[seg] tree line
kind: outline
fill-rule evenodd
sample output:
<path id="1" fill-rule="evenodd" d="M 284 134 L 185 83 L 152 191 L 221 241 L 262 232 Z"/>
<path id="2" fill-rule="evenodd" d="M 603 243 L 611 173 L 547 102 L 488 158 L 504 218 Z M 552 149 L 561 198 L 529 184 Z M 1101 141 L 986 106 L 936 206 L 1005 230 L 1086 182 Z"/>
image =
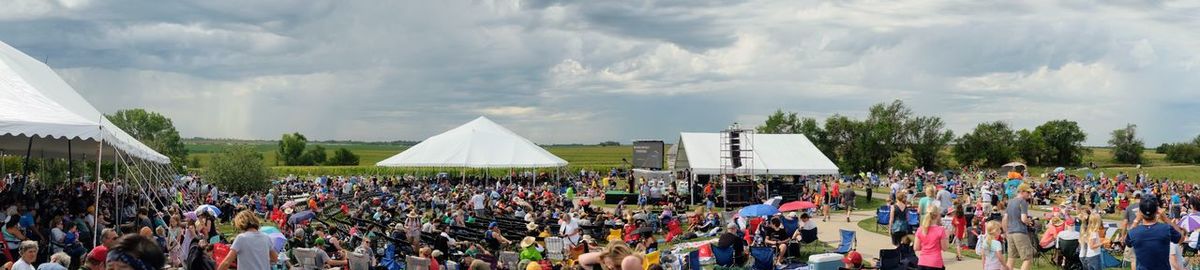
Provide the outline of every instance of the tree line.
<path id="1" fill-rule="evenodd" d="M 286 166 L 306 166 L 321 165 L 338 166 L 359 165 L 359 157 L 348 149 L 344 148 L 340 148 L 334 152 L 332 156 L 327 156 L 327 151 L 322 145 L 312 145 L 312 147 L 308 147 L 306 137 L 298 132 L 288 134 L 283 134 L 278 144 L 277 157 L 276 163 L 282 162 Z"/>
<path id="2" fill-rule="evenodd" d="M 1052 120 L 1030 129 L 1015 130 L 1008 123 L 1001 121 L 980 123 L 969 132 L 958 136 L 948 129 L 940 117 L 914 114 L 902 101 L 897 100 L 890 103 L 879 103 L 869 107 L 867 117 L 861 120 L 838 114 L 825 119 L 824 124 L 812 117 L 800 117 L 794 112 L 775 111 L 755 130 L 760 133 L 804 134 L 828 157 L 844 171 L 881 171 L 891 168 L 905 168 L 922 167 L 927 169 L 948 168 L 955 165 L 967 165 L 997 167 L 1012 161 L 1021 161 L 1031 166 L 1082 166 L 1084 156 L 1091 151 L 1083 145 L 1087 135 L 1076 122 L 1068 120 Z M 1143 162 L 1144 143 L 1136 136 L 1136 125 L 1129 124 L 1124 128 L 1113 131 L 1108 142 L 1114 148 L 1114 161 L 1137 165 Z M 1193 142 L 1162 146 L 1159 151 L 1178 152 L 1177 156 L 1188 157 L 1200 162 L 1200 138 Z"/>

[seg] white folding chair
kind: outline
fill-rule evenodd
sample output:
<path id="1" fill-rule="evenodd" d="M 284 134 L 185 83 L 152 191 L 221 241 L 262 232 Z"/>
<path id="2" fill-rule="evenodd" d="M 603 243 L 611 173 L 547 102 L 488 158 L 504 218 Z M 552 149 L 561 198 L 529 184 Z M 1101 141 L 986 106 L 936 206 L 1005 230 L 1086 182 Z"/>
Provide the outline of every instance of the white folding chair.
<path id="1" fill-rule="evenodd" d="M 547 258 L 554 261 L 561 261 L 565 259 L 564 250 L 564 246 L 563 239 L 558 237 L 547 237 L 545 239 L 547 254 Z"/>

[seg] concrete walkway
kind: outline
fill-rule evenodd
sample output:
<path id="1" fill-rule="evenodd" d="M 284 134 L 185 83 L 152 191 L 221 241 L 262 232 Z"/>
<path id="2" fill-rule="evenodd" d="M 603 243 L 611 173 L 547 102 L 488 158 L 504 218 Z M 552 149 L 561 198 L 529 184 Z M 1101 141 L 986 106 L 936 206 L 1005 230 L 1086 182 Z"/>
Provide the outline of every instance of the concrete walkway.
<path id="1" fill-rule="evenodd" d="M 850 222 L 846 222 L 844 212 L 837 214 L 831 213 L 831 221 L 823 222 L 818 219 L 814 219 L 818 228 L 818 238 L 834 247 L 838 245 L 841 237 L 839 230 L 846 229 L 855 231 L 857 240 L 857 250 L 864 258 L 864 262 L 873 263 L 879 256 L 879 250 L 895 248 L 890 237 L 865 230 L 857 226 L 858 222 L 874 217 L 874 210 L 852 212 Z M 951 252 L 943 252 L 943 257 L 947 270 L 959 270 L 978 269 L 982 268 L 982 261 L 974 259 L 964 256 L 962 261 L 955 260 L 955 254 Z M 974 251 L 963 251 L 964 255 Z"/>

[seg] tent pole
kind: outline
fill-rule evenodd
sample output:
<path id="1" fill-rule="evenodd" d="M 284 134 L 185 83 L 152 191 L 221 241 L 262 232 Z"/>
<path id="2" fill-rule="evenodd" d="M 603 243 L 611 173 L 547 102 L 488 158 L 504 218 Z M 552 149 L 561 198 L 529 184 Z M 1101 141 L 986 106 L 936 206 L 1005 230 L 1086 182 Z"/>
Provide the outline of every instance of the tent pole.
<path id="1" fill-rule="evenodd" d="M 28 179 L 28 175 L 30 168 L 30 160 L 33 138 L 35 137 L 31 135 L 29 138 L 28 143 L 27 150 L 24 159 L 23 170 L 22 174 L 23 178 L 22 182 Z"/>
<path id="2" fill-rule="evenodd" d="M 93 215 L 94 215 L 93 233 L 92 244 L 93 248 L 96 245 L 99 233 L 100 221 L 99 215 L 100 211 L 99 207 L 101 191 L 101 179 L 100 174 L 103 155 L 103 136 L 100 136 L 98 143 L 98 152 L 97 156 L 95 185 L 96 193 Z M 102 125 L 100 129 L 102 130 Z"/>
<path id="3" fill-rule="evenodd" d="M 72 144 L 70 138 L 66 141 L 68 142 L 67 147 L 68 145 L 68 166 L 66 174 L 67 174 L 67 179 L 72 182 L 73 182 L 72 176 L 73 166 Z"/>

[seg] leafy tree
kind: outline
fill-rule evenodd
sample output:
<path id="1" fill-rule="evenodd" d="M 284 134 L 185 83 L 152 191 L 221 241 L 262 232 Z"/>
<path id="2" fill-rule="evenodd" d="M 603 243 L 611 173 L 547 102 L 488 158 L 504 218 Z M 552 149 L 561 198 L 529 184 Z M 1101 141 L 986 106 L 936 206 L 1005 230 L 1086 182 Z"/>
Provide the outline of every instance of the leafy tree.
<path id="1" fill-rule="evenodd" d="M 206 178 L 223 190 L 242 194 L 265 190 L 270 186 L 269 173 L 263 161 L 263 156 L 248 146 L 239 145 L 229 147 L 214 156 L 204 172 Z"/>
<path id="2" fill-rule="evenodd" d="M 874 143 L 873 147 L 867 147 L 863 145 L 868 164 L 863 170 L 882 171 L 887 168 L 893 157 L 907 146 L 909 137 L 905 129 L 906 124 L 912 113 L 910 109 L 900 100 L 895 100 L 889 104 L 879 103 L 870 107 L 868 117 L 864 122 L 866 134 L 860 142 L 866 144 Z"/>
<path id="3" fill-rule="evenodd" d="M 313 145 L 313 147 L 307 149 L 303 155 L 302 162 L 303 160 L 303 165 L 320 165 L 326 162 L 327 158 L 327 154 L 326 150 L 323 146 L 319 145 Z"/>
<path id="4" fill-rule="evenodd" d="M 1196 144 L 1184 142 L 1186 143 L 1177 143 L 1169 145 L 1166 150 L 1166 159 L 1173 162 L 1182 163 L 1200 163 L 1200 147 Z"/>
<path id="5" fill-rule="evenodd" d="M 599 143 L 599 146 L 618 146 L 622 145 L 618 142 L 614 141 L 607 141 Z"/>
<path id="6" fill-rule="evenodd" d="M 996 122 L 978 124 L 973 131 L 964 135 L 958 139 L 956 144 L 953 149 L 953 154 L 958 161 L 963 164 L 981 164 L 992 167 L 997 167 L 1006 163 L 1015 155 L 1014 144 L 1014 136 L 1013 132 L 1007 123 L 998 121 Z"/>
<path id="7" fill-rule="evenodd" d="M 837 159 L 831 159 L 837 161 L 842 169 L 846 171 L 857 171 L 862 170 L 868 167 L 870 163 L 865 152 L 865 147 L 863 142 L 867 141 L 865 134 L 865 127 L 863 123 L 841 115 L 835 115 L 826 119 L 824 128 L 827 140 L 832 150 L 833 155 L 837 156 Z"/>
<path id="8" fill-rule="evenodd" d="M 1043 157 L 1040 164 L 1045 165 L 1078 165 L 1082 163 L 1083 156 L 1091 151 L 1082 145 L 1087 136 L 1078 125 L 1076 122 L 1067 120 L 1054 120 L 1045 123 L 1035 128 L 1035 132 L 1039 133 L 1046 143 L 1048 152 Z"/>
<path id="9" fill-rule="evenodd" d="M 785 113 L 781 109 L 777 109 L 773 114 L 769 116 L 763 125 L 756 127 L 756 131 L 759 133 L 774 134 L 793 134 L 798 133 L 797 129 L 800 124 L 800 120 L 795 112 L 789 112 Z"/>
<path id="10" fill-rule="evenodd" d="M 945 125 L 939 117 L 915 117 L 909 124 L 910 144 L 909 148 L 912 158 L 916 161 L 916 165 L 930 169 L 936 168 L 939 155 L 941 151 L 954 137 L 953 132 L 945 129 Z"/>
<path id="11" fill-rule="evenodd" d="M 796 112 L 784 112 L 780 109 L 771 114 L 763 124 L 755 128 L 758 133 L 773 134 L 803 134 L 812 141 L 814 145 L 831 159 L 836 161 L 837 157 L 832 145 L 828 140 L 826 132 L 822 129 L 821 125 L 815 118 L 807 117 L 798 117 Z"/>
<path id="12" fill-rule="evenodd" d="M 346 148 L 340 148 L 334 152 L 334 153 L 329 159 L 327 163 L 328 165 L 343 166 L 348 166 L 359 165 L 359 157 Z"/>
<path id="13" fill-rule="evenodd" d="M 1136 125 L 1132 124 L 1128 124 L 1125 128 L 1119 129 L 1112 131 L 1112 138 L 1108 141 L 1109 145 L 1113 146 L 1114 159 L 1119 162 L 1134 164 L 1141 164 L 1143 161 L 1142 153 L 1144 150 L 1144 143 L 1136 137 Z"/>
<path id="14" fill-rule="evenodd" d="M 277 160 L 282 161 L 284 165 L 291 166 L 305 165 L 308 163 L 305 159 L 304 154 L 304 150 L 306 149 L 307 139 L 302 134 L 296 133 L 290 134 L 283 134 L 278 146 L 277 155 Z"/>
<path id="15" fill-rule="evenodd" d="M 1158 154 L 1166 154 L 1171 145 L 1167 143 L 1164 143 L 1162 144 L 1156 148 L 1155 147 L 1155 152 Z"/>
<path id="16" fill-rule="evenodd" d="M 159 113 L 138 109 L 126 109 L 104 116 L 112 123 L 154 150 L 168 157 L 177 167 L 186 163 L 187 151 L 178 132 L 174 126 L 172 120 Z"/>
<path id="17" fill-rule="evenodd" d="M 1044 153 L 1048 152 L 1048 147 L 1039 133 L 1025 129 L 1022 129 L 1016 133 L 1016 151 L 1018 156 L 1028 165 L 1037 165 L 1042 164 L 1042 160 Z"/>

